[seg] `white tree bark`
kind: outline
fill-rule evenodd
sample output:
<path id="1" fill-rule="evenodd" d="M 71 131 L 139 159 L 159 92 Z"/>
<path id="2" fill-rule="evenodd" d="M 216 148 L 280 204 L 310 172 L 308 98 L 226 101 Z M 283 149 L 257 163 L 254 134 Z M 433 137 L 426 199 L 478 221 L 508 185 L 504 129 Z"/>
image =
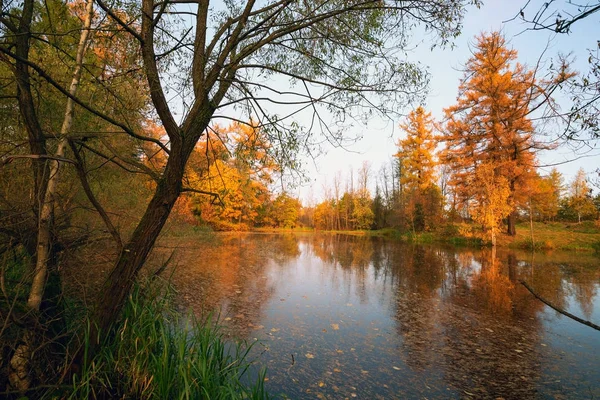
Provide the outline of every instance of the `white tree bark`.
<path id="1" fill-rule="evenodd" d="M 68 97 L 63 122 L 59 136 L 59 141 L 54 158 L 50 160 L 50 173 L 47 186 L 40 209 L 40 213 L 38 221 L 38 229 L 36 262 L 32 284 L 28 299 L 28 306 L 31 310 L 39 311 L 42 301 L 48 273 L 48 263 L 51 252 L 51 235 L 57 187 L 59 181 L 60 161 L 64 156 L 64 151 L 67 144 L 67 136 L 71 129 L 75 103 Z M 32 382 L 31 374 L 32 340 L 32 332 L 28 330 L 23 335 L 22 343 L 16 349 L 10 361 L 9 379 L 11 387 L 21 391 L 27 390 Z M 84 56 L 88 46 L 93 16 L 93 0 L 87 0 L 83 28 L 81 33 L 76 56 L 76 63 L 68 92 L 75 97 L 80 80 Z"/>
<path id="2" fill-rule="evenodd" d="M 48 263 L 51 250 L 51 239 L 52 221 L 55 205 L 56 191 L 60 175 L 60 163 L 59 159 L 64 157 L 64 152 L 67 142 L 67 136 L 71 129 L 72 125 L 75 104 L 71 98 L 67 98 L 65 113 L 59 137 L 59 141 L 55 155 L 55 159 L 50 160 L 50 173 L 47 188 L 40 209 L 40 214 L 38 224 L 37 253 L 33 280 L 27 305 L 32 309 L 39 310 L 43 296 L 48 270 Z M 69 91 L 72 96 L 76 95 L 80 80 L 84 56 L 88 46 L 93 16 L 93 0 L 87 0 L 83 29 L 81 33 L 76 56 L 76 62 Z"/>

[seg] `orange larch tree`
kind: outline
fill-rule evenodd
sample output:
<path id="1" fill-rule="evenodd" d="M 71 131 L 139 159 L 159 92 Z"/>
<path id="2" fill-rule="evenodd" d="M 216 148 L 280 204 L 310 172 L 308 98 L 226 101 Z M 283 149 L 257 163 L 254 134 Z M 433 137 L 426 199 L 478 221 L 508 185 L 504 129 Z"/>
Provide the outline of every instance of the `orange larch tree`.
<path id="1" fill-rule="evenodd" d="M 426 112 L 424 107 L 420 106 L 410 112 L 405 123 L 400 124 L 400 128 L 406 133 L 406 137 L 398 141 L 398 151 L 396 155 L 399 161 L 401 170 L 400 183 L 403 189 L 401 203 L 403 210 L 399 211 L 409 217 L 413 230 L 421 230 L 434 227 L 438 223 L 442 208 L 442 198 L 440 189 L 436 184 L 437 177 L 436 172 L 437 161 L 435 155 L 437 143 L 433 133 L 434 127 L 434 122 L 430 112 Z"/>
<path id="2" fill-rule="evenodd" d="M 463 206 L 476 205 L 479 201 L 472 201 L 474 195 L 473 178 L 482 164 L 494 165 L 494 174 L 508 181 L 509 195 L 506 200 L 513 206 L 507 218 L 507 234 L 515 235 L 515 220 L 517 207 L 527 200 L 522 190 L 535 175 L 535 150 L 545 148 L 534 140 L 534 127 L 529 115 L 535 103 L 545 91 L 536 81 L 534 72 L 517 62 L 517 52 L 507 46 L 505 39 L 498 31 L 487 34 L 481 34 L 477 39 L 474 53 L 466 64 L 463 78 L 459 87 L 459 96 L 456 104 L 444 110 L 447 118 L 447 122 L 442 137 L 447 146 L 441 154 L 441 160 L 451 168 L 451 177 L 450 182 Z"/>
<path id="3" fill-rule="evenodd" d="M 437 164 L 435 158 L 435 149 L 437 144 L 434 138 L 433 131 L 433 119 L 430 112 L 426 112 L 421 105 L 418 108 L 410 112 L 407 118 L 407 122 L 400 124 L 400 128 L 406 133 L 406 138 L 398 141 L 398 152 L 396 155 L 402 164 L 402 172 L 401 183 L 407 187 L 425 189 L 435 184 L 436 178 L 435 168 Z"/>

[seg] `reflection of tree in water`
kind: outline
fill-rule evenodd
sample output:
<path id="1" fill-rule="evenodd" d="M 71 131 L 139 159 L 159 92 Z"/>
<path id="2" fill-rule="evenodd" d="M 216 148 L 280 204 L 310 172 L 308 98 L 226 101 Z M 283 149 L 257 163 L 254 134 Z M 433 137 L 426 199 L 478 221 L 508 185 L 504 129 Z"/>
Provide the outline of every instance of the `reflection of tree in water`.
<path id="1" fill-rule="evenodd" d="M 436 363 L 435 343 L 440 332 L 437 327 L 439 299 L 437 291 L 442 286 L 443 276 L 442 265 L 438 252 L 419 246 L 404 246 L 393 253 L 391 267 L 392 274 L 396 277 L 394 290 L 396 295 L 396 309 L 395 318 L 398 324 L 398 333 L 403 337 L 402 348 L 405 354 L 407 365 L 416 370 L 421 370 Z"/>
<path id="2" fill-rule="evenodd" d="M 502 262 L 496 258 L 496 248 L 483 250 L 482 253 L 481 270 L 479 274 L 475 275 L 472 282 L 472 290 L 481 307 L 487 309 L 489 312 L 503 315 L 507 315 L 511 313 L 513 308 L 513 303 L 512 299 L 515 286 L 509 277 L 510 273 L 512 269 L 509 263 L 508 268 L 509 274 L 502 270 Z"/>
<path id="3" fill-rule="evenodd" d="M 364 269 L 370 265 L 373 252 L 373 244 L 371 238 L 360 237 L 342 234 L 334 235 L 321 235 L 315 236 L 312 242 L 312 248 L 316 256 L 326 263 L 336 264 L 345 269 L 357 268 Z"/>
<path id="4" fill-rule="evenodd" d="M 178 250 L 175 264 L 182 267 L 174 269 L 173 282 L 178 292 L 178 301 L 181 308 L 191 309 L 197 316 L 220 309 L 220 320 L 238 336 L 247 336 L 251 330 L 259 328 L 264 306 L 267 304 L 275 289 L 266 272 L 269 263 L 274 261 L 281 263 L 300 255 L 296 238 L 287 236 L 257 235 L 238 234 L 220 236 L 220 242 L 216 247 L 214 243 L 194 242 Z"/>
<path id="5" fill-rule="evenodd" d="M 594 298 L 596 297 L 600 283 L 600 269 L 595 265 L 569 265 L 564 266 L 565 272 L 564 274 L 569 284 L 568 292 L 573 295 L 580 307 L 584 317 L 589 320 L 593 314 Z"/>
<path id="6" fill-rule="evenodd" d="M 563 310 L 569 310 L 569 297 L 572 296 L 579 306 L 584 317 L 589 319 L 593 312 L 594 301 L 600 285 L 600 270 L 598 266 L 598 259 L 592 256 L 586 257 L 580 254 L 565 253 L 546 255 L 542 254 L 529 257 L 524 263 L 529 272 L 522 278 L 542 297 Z"/>
<path id="7" fill-rule="evenodd" d="M 428 376 L 432 371 L 443 378 L 444 384 L 460 396 L 480 398 L 532 398 L 541 384 L 540 379 L 542 321 L 537 316 L 545 307 L 518 282 L 525 279 L 545 297 L 557 304 L 565 305 L 569 296 L 573 296 L 586 312 L 591 313 L 591 305 L 597 290 L 600 271 L 596 268 L 581 267 L 569 262 L 542 262 L 499 250 L 495 255 L 490 249 L 457 251 L 425 246 L 413 246 L 381 239 L 346 235 L 222 235 L 222 243 L 217 246 L 195 244 L 179 254 L 178 263 L 186 266 L 175 273 L 176 284 L 183 305 L 198 311 L 223 304 L 228 322 L 238 335 L 246 335 L 260 323 L 265 305 L 271 300 L 277 284 L 294 270 L 331 279 L 326 286 L 335 293 L 356 293 L 362 304 L 377 301 L 390 311 L 401 339 L 397 357 L 419 376 Z M 325 340 L 329 334 L 315 335 L 312 341 Z M 345 369 L 336 364 L 330 368 Z M 209 260 L 201 265 L 198 260 Z M 295 267 L 289 269 L 290 260 Z"/>
<path id="8" fill-rule="evenodd" d="M 447 287 L 451 292 L 440 319 L 444 333 L 444 345 L 441 350 L 444 356 L 445 373 L 447 382 L 453 387 L 477 398 L 530 398 L 535 395 L 540 363 L 539 345 L 541 329 L 541 324 L 532 316 L 544 306 L 537 303 L 518 283 L 517 259 L 510 253 L 501 259 L 495 255 L 495 251 L 487 249 L 474 256 L 472 261 L 460 266 L 470 272 L 461 276 L 470 276 L 470 281 L 464 280 L 456 285 Z"/>
<path id="9" fill-rule="evenodd" d="M 536 349 L 539 342 L 540 325 L 529 320 L 542 307 L 530 298 L 523 298 L 526 292 L 516 285 L 519 273 L 516 258 L 510 255 L 500 259 L 490 251 L 457 253 L 453 250 L 445 251 L 436 248 L 416 246 L 395 246 L 389 258 L 396 296 L 395 318 L 398 325 L 397 331 L 403 337 L 402 350 L 407 365 L 418 372 L 431 368 L 443 372 L 446 383 L 463 395 L 481 398 L 492 398 L 500 395 L 506 398 L 520 398 L 534 396 L 539 370 L 539 355 Z"/>
<path id="10" fill-rule="evenodd" d="M 362 304 L 368 302 L 366 286 L 368 279 L 367 272 L 371 266 L 371 262 L 374 250 L 372 238 L 361 237 L 350 235 L 340 234 L 338 235 L 319 235 L 314 237 L 312 241 L 312 246 L 313 254 L 334 269 L 339 268 L 344 277 L 344 283 L 349 286 L 347 290 L 355 289 Z M 351 277 L 356 277 L 357 281 L 353 282 Z M 333 274 L 334 278 L 338 274 Z"/>
<path id="11" fill-rule="evenodd" d="M 283 265 L 291 260 L 300 256 L 301 252 L 299 246 L 299 240 L 298 236 L 292 233 L 286 233 L 288 234 L 266 235 L 261 239 L 261 250 L 266 252 L 270 258 L 278 264 Z"/>
<path id="12" fill-rule="evenodd" d="M 575 298 L 580 306 L 582 311 L 585 318 L 589 320 L 591 318 L 593 311 L 593 300 L 597 293 L 598 285 L 599 284 L 587 279 L 585 279 L 582 281 L 574 284 Z"/>

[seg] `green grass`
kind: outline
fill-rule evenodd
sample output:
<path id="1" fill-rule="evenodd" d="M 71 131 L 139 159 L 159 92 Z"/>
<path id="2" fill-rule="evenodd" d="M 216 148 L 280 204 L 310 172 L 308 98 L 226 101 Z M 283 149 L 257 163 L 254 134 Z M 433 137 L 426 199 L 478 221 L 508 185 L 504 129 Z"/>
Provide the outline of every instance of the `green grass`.
<path id="1" fill-rule="evenodd" d="M 249 352 L 252 346 L 241 342 L 232 343 L 226 340 L 218 325 L 210 318 L 199 320 L 192 315 L 184 316 L 174 309 L 172 298 L 173 290 L 164 283 L 135 287 L 124 310 L 120 326 L 109 337 L 95 357 L 85 362 L 80 374 L 74 376 L 71 388 L 51 395 L 69 399 L 107 398 L 180 399 L 259 399 L 268 398 L 263 386 L 264 371 L 259 372 L 255 382 L 249 386 L 242 382 L 248 379 L 250 365 Z M 84 343 L 87 349 L 90 338 L 86 336 Z"/>
<path id="2" fill-rule="evenodd" d="M 521 249 L 548 251 L 554 249 L 572 251 L 594 251 L 600 254 L 600 227 L 597 221 L 585 221 L 581 223 L 553 222 L 545 223 L 536 221 L 533 225 L 533 234 L 534 238 L 532 242 L 529 222 L 517 224 L 516 236 L 508 236 L 502 231 L 497 238 L 497 246 Z M 463 223 L 453 224 L 448 223 L 431 232 L 423 232 L 415 234 L 411 232 L 403 232 L 388 229 L 372 232 L 371 235 L 385 236 L 415 243 L 444 243 L 462 247 L 479 247 L 491 245 L 486 236 L 482 233 L 480 225 Z"/>
<path id="3" fill-rule="evenodd" d="M 534 222 L 533 227 L 533 233 L 534 239 L 532 244 L 530 228 L 528 223 L 522 223 L 517 225 L 517 234 L 513 237 L 502 235 L 499 242 L 500 245 L 513 248 L 517 248 L 541 250 L 550 250 L 554 249 L 572 251 L 594 251 L 596 244 L 600 242 L 600 230 L 597 224 L 593 221 L 585 221 L 580 224 L 576 223 L 560 222 L 552 222 L 546 223 L 538 222 Z"/>

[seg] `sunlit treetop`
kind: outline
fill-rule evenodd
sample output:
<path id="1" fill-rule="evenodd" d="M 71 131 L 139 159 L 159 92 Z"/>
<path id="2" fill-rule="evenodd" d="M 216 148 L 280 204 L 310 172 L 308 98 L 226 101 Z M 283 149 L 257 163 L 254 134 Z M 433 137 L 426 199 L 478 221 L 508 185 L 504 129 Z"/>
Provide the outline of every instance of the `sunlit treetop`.
<path id="1" fill-rule="evenodd" d="M 406 133 L 406 138 L 402 139 L 398 141 L 398 152 L 396 155 L 399 159 L 402 168 L 401 179 L 402 184 L 406 185 L 411 189 L 425 189 L 436 184 L 436 175 L 435 168 L 437 164 L 435 157 L 435 150 L 437 143 L 433 134 L 433 120 L 430 112 L 426 112 L 422 105 L 417 108 L 410 112 L 405 123 L 400 124 L 400 128 Z"/>

